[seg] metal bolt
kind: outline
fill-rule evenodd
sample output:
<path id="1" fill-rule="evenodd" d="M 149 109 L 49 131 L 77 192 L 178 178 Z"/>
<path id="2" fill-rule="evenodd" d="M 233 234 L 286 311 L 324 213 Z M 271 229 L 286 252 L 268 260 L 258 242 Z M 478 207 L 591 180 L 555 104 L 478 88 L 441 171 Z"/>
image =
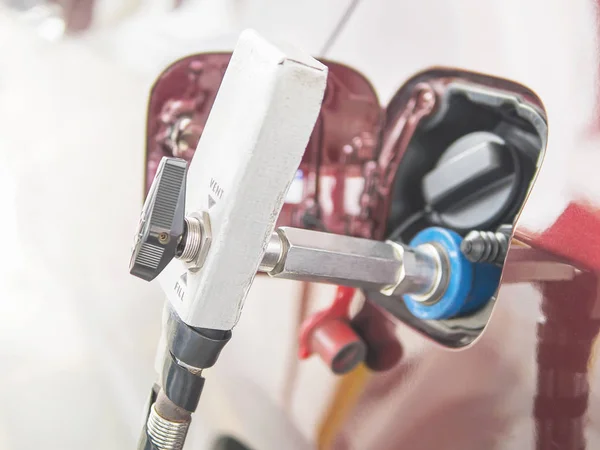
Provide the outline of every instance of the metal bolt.
<path id="1" fill-rule="evenodd" d="M 490 263 L 502 266 L 504 262 L 510 241 L 510 237 L 512 230 L 511 225 L 502 225 L 496 232 L 475 230 L 468 233 L 461 243 L 461 251 L 469 261 L 479 263 Z"/>

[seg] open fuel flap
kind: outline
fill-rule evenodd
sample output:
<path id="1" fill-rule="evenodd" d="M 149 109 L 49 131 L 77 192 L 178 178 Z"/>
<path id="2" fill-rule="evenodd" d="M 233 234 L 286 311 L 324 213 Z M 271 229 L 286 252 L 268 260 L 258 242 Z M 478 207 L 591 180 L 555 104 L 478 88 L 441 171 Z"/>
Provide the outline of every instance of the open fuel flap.
<path id="1" fill-rule="evenodd" d="M 399 319 L 445 345 L 458 348 L 469 344 L 482 332 L 491 314 L 502 271 L 513 252 L 518 252 L 521 261 L 528 248 L 514 240 L 514 226 L 523 207 L 542 161 L 547 139 L 547 126 L 542 104 L 535 94 L 521 85 L 487 76 L 453 70 L 437 69 L 419 74 L 402 87 L 392 99 L 386 113 L 380 156 L 388 163 L 386 185 L 379 186 L 382 208 L 388 211 L 383 232 L 386 239 L 411 243 L 430 242 L 450 242 L 449 265 L 457 272 L 461 266 L 463 276 L 446 280 L 447 292 L 458 292 L 470 286 L 470 293 L 429 303 L 409 295 L 400 303 L 378 293 L 367 293 L 368 299 L 379 305 Z M 504 282 L 518 281 L 505 277 Z"/>

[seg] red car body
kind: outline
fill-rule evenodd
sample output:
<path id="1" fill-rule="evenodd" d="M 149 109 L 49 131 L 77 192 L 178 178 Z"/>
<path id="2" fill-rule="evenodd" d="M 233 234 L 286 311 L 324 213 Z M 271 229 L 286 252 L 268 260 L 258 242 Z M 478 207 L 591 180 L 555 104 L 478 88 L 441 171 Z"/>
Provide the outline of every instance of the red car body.
<path id="1" fill-rule="evenodd" d="M 522 220 L 513 237 L 524 247 L 537 250 L 535 260 L 522 265 L 508 258 L 503 284 L 490 321 L 481 336 L 464 348 L 451 350 L 431 341 L 426 335 L 409 333 L 406 340 L 401 335 L 407 325 L 367 300 L 352 321 L 373 348 L 366 366 L 342 377 L 321 419 L 313 443 L 320 448 L 353 449 L 498 449 L 502 448 L 573 449 L 593 448 L 599 436 L 593 401 L 598 380 L 594 372 L 594 343 L 600 329 L 600 287 L 597 273 L 600 268 L 600 215 L 593 203 L 573 196 L 553 223 L 544 229 L 531 229 Z M 328 231 L 378 239 L 384 238 L 394 176 L 415 126 L 435 108 L 422 92 L 437 91 L 456 78 L 518 93 L 542 109 L 542 101 L 534 93 L 513 82 L 454 69 L 431 69 L 406 82 L 387 107 L 381 108 L 374 90 L 364 76 L 348 67 L 328 62 L 330 70 L 328 88 L 321 113 L 300 168 L 305 174 L 302 201 L 286 205 L 278 222 L 283 225 L 306 226 L 306 217 L 325 196 L 332 207 L 321 216 L 319 225 Z M 162 155 L 191 158 L 230 55 L 226 54 L 200 54 L 176 62 L 159 77 L 150 96 L 147 141 L 147 185 Z M 370 204 L 369 214 L 348 215 L 344 210 L 345 182 L 361 176 L 369 186 L 368 172 L 380 168 L 375 195 L 369 198 L 365 187 L 358 204 Z M 554 279 L 545 265 L 558 262 L 574 268 L 569 279 Z M 311 288 L 305 285 L 300 301 L 297 328 L 308 315 Z M 524 205 L 525 211 L 545 208 L 538 196 L 532 195 Z M 294 368 L 288 371 L 287 398 L 294 396 Z M 550 131 L 547 155 L 553 151 L 553 135 Z M 177 121 L 184 117 L 188 120 L 178 132 Z M 335 181 L 325 185 L 326 176 Z M 597 191 L 588 193 L 597 199 Z"/>

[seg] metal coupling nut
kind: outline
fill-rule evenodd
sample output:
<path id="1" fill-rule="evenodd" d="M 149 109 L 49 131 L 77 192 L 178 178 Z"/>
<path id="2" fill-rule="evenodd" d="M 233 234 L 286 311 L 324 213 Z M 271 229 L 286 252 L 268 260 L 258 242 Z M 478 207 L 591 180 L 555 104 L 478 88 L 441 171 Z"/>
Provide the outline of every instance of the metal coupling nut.
<path id="1" fill-rule="evenodd" d="M 394 284 L 384 287 L 380 292 L 388 296 L 400 296 L 406 294 L 411 294 L 420 298 L 425 302 L 435 301 L 439 295 L 439 291 L 443 284 L 444 276 L 443 264 L 438 250 L 433 245 L 421 246 L 413 248 L 391 241 L 386 242 L 395 249 L 397 257 L 401 262 Z"/>
<path id="2" fill-rule="evenodd" d="M 182 260 L 190 271 L 195 271 L 200 269 L 204 264 L 212 239 L 212 235 L 210 223 L 210 218 L 207 212 L 204 211 L 199 213 L 193 213 L 185 218 L 186 230 L 183 249 L 178 258 Z"/>

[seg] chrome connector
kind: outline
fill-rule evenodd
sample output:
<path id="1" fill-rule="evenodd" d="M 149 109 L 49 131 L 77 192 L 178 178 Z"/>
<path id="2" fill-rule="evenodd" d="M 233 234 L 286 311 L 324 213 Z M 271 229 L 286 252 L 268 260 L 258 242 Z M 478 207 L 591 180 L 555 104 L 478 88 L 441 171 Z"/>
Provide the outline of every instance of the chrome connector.
<path id="1" fill-rule="evenodd" d="M 287 251 L 286 246 L 287 241 L 278 228 L 273 233 L 269 242 L 268 242 L 266 250 L 258 269 L 259 272 L 264 272 L 269 273 L 274 272 L 276 268 L 282 261 Z"/>
<path id="2" fill-rule="evenodd" d="M 303 281 L 322 282 L 379 291 L 385 295 L 395 297 L 410 293 L 427 302 L 434 302 L 440 299 L 446 287 L 447 264 L 442 252 L 433 245 L 428 244 L 414 248 L 390 241 L 384 242 L 322 232 L 286 227 L 281 227 L 274 232 L 268 245 L 259 269 L 273 277 Z"/>
<path id="3" fill-rule="evenodd" d="M 370 290 L 377 290 L 396 282 L 397 275 L 402 269 L 402 263 L 393 247 L 384 242 L 328 233 L 289 227 L 280 227 L 272 236 L 262 263 L 259 268 L 273 277 L 301 281 L 321 282 Z"/>
<path id="4" fill-rule="evenodd" d="M 436 304 L 443 296 L 446 291 L 448 284 L 448 276 L 450 268 L 450 264 L 446 253 L 435 244 L 430 243 L 420 245 L 415 248 L 415 252 L 418 260 L 425 264 L 420 266 L 423 272 L 425 282 L 423 291 L 411 293 L 412 299 L 419 302 L 428 305 Z"/>

